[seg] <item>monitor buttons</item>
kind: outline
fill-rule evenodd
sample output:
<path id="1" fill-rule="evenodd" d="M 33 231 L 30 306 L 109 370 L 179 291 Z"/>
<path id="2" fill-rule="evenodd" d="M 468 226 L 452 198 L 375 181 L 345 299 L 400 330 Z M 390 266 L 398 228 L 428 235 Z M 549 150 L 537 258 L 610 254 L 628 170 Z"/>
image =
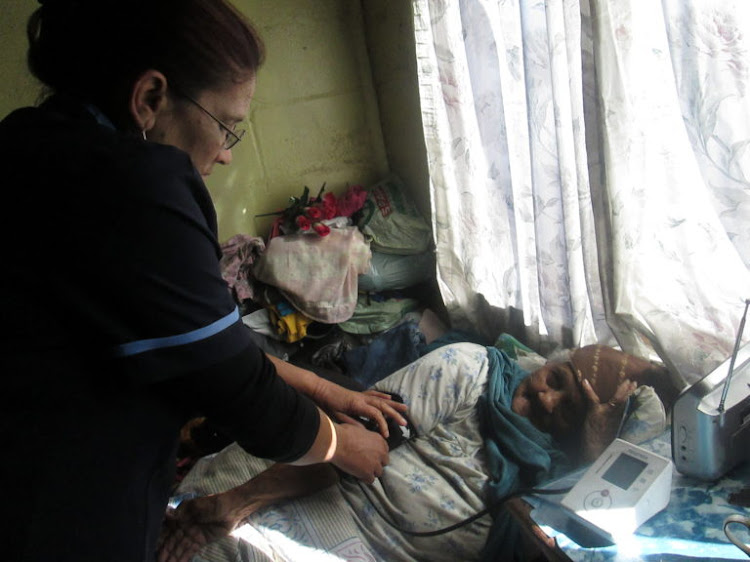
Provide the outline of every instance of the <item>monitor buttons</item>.
<path id="1" fill-rule="evenodd" d="M 610 495 L 609 490 L 605 488 L 605 489 L 594 491 L 587 495 L 584 500 L 584 509 L 608 509 L 612 504 L 612 499 Z"/>

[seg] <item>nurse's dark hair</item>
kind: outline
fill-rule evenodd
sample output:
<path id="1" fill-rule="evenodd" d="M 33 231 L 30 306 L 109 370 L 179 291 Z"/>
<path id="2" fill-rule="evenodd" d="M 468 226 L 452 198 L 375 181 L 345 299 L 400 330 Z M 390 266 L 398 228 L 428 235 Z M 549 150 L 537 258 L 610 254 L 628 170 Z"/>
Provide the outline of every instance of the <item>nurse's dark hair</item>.
<path id="1" fill-rule="evenodd" d="M 264 58 L 264 48 L 260 38 L 250 22 L 225 0 L 40 0 L 41 5 L 31 16 L 26 27 L 29 42 L 28 63 L 31 72 L 52 91 L 75 96 L 112 110 L 125 110 L 111 106 L 125 102 L 136 79 L 147 69 L 158 69 L 167 77 L 169 85 L 178 86 L 182 93 L 194 96 L 204 90 L 247 80 L 255 75 Z"/>

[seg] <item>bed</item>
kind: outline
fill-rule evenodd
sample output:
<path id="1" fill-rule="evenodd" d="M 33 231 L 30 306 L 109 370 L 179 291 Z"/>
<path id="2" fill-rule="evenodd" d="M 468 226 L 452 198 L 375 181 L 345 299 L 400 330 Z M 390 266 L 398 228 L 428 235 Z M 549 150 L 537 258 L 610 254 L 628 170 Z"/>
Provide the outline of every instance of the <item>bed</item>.
<path id="1" fill-rule="evenodd" d="M 403 530 L 421 532 L 445 528 L 484 510 L 488 469 L 475 406 L 486 386 L 487 360 L 484 347 L 473 343 L 460 343 L 439 348 L 374 385 L 379 390 L 398 393 L 409 406 L 409 413 L 418 435 L 391 452 L 390 463 L 382 477 L 369 487 L 349 478 L 341 478 L 338 483 L 310 496 L 282 502 L 254 513 L 229 536 L 205 547 L 193 558 L 194 562 L 334 560 L 359 561 L 478 560 L 492 524 L 489 514 L 448 533 L 432 537 L 412 536 Z M 222 492 L 245 482 L 272 464 L 247 454 L 234 443 L 216 454 L 200 459 L 182 481 L 175 495 L 174 505 L 183 499 Z M 640 386 L 632 399 L 633 406 L 621 432 L 621 438 L 638 443 L 662 432 L 666 426 L 665 408 L 651 387 Z M 532 371 L 545 362 L 545 358 L 524 350 L 519 350 L 515 360 L 526 370 Z M 383 515 L 402 529 L 398 530 L 384 520 Z"/>

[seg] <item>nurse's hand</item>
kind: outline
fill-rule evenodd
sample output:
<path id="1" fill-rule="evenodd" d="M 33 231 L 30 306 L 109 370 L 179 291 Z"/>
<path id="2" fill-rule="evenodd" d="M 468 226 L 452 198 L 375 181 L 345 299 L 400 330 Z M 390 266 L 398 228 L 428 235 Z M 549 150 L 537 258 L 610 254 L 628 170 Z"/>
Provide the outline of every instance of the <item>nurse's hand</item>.
<path id="1" fill-rule="evenodd" d="M 329 414 L 342 421 L 341 415 L 345 414 L 353 418 L 362 417 L 375 421 L 384 437 L 388 436 L 386 417 L 391 417 L 400 425 L 407 425 L 407 420 L 400 414 L 406 411 L 407 407 L 401 403 L 391 400 L 388 394 L 372 390 L 363 392 L 353 391 L 320 377 L 310 370 L 298 367 L 271 355 L 267 355 L 268 359 L 274 364 L 278 375 L 293 387 L 307 395 L 320 407 Z"/>
<path id="2" fill-rule="evenodd" d="M 373 390 L 362 392 L 353 391 L 322 379 L 320 383 L 311 397 L 318 405 L 335 416 L 338 421 L 351 421 L 351 418 L 362 417 L 375 421 L 380 429 L 380 433 L 384 438 L 388 438 L 388 429 L 386 417 L 392 417 L 399 425 L 406 426 L 408 422 L 401 414 L 406 412 L 407 406 L 399 402 L 392 400 L 389 394 Z"/>
<path id="3" fill-rule="evenodd" d="M 372 483 L 376 478 L 381 476 L 385 466 L 389 463 L 388 446 L 384 438 L 378 433 L 366 429 L 360 424 L 347 416 L 343 416 L 344 422 L 336 425 L 337 443 L 336 450 L 330 462 L 343 471 L 367 483 Z"/>

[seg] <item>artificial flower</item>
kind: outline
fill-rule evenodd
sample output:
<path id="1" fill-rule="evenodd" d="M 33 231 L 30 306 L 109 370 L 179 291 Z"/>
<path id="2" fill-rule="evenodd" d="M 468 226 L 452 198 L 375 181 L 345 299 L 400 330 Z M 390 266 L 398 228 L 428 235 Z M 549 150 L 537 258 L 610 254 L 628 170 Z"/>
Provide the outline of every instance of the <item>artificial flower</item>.
<path id="1" fill-rule="evenodd" d="M 313 230 L 322 237 L 327 236 L 330 232 L 330 227 L 323 223 L 317 222 L 312 225 Z"/>
<path id="2" fill-rule="evenodd" d="M 305 185 L 302 195 L 298 197 L 290 197 L 290 203 L 285 209 L 255 216 L 260 217 L 276 215 L 277 217 L 272 224 L 269 239 L 284 234 L 292 234 L 298 232 L 314 232 L 321 236 L 327 236 L 330 232 L 330 225 L 334 223 L 333 218 L 342 221 L 341 217 L 348 219 L 363 206 L 367 195 L 366 190 L 358 185 L 350 186 L 343 198 L 339 199 L 332 193 L 324 193 L 325 183 L 321 186 L 317 197 L 310 197 L 310 189 Z"/>
<path id="3" fill-rule="evenodd" d="M 325 219 L 332 219 L 338 215 L 338 208 L 336 198 L 334 194 L 329 192 L 324 195 L 322 204 L 323 206 L 323 212 Z"/>
<path id="4" fill-rule="evenodd" d="M 322 209 L 316 206 L 306 207 L 305 212 L 306 216 L 312 221 L 318 221 L 323 218 L 324 214 Z"/>
<path id="5" fill-rule="evenodd" d="M 297 227 L 301 231 L 308 231 L 311 227 L 311 223 L 310 218 L 304 215 L 298 215 L 295 220 Z"/>

